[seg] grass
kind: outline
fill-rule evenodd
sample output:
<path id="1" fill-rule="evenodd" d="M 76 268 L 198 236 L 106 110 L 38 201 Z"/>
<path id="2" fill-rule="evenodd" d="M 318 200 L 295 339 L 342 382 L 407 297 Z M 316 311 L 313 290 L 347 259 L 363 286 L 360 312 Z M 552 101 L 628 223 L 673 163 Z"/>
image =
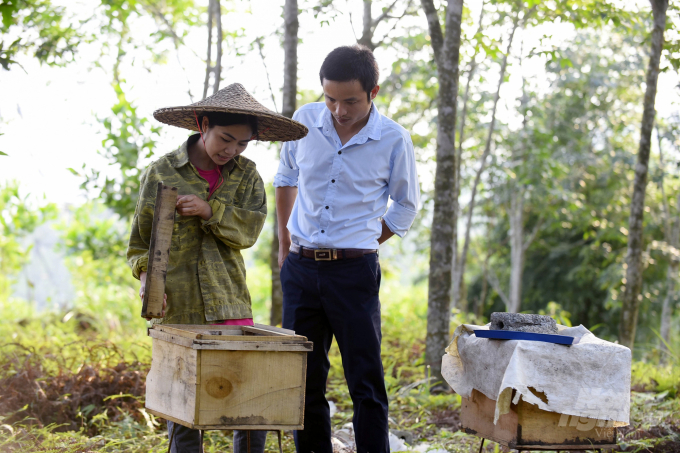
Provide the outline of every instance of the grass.
<path id="1" fill-rule="evenodd" d="M 0 452 L 47 451 L 54 452 L 167 452 L 166 423 L 143 410 L 144 380 L 150 361 L 150 340 L 146 335 L 146 324 L 138 315 L 137 283 L 122 262 L 113 260 L 105 266 L 84 252 L 70 260 L 78 296 L 73 308 L 39 313 L 28 303 L 1 296 L 0 347 Z M 407 287 L 387 274 L 381 289 L 383 325 L 383 360 L 390 407 L 390 429 L 412 433 L 415 445 L 425 442 L 432 447 L 454 452 L 477 452 L 479 439 L 459 431 L 460 396 L 453 394 L 430 394 L 424 361 L 427 292 L 424 284 Z M 649 362 L 636 362 L 633 367 L 633 382 L 637 391 L 632 394 L 631 428 L 623 430 L 622 451 L 679 451 L 680 403 L 678 396 L 680 368 L 675 361 L 664 366 Z M 331 370 L 328 385 L 328 397 L 338 408 L 331 422 L 336 430 L 351 422 L 352 406 L 345 382 L 339 352 L 334 342 L 330 352 Z M 251 267 L 247 276 L 252 289 L 256 322 L 268 322 L 267 296 L 268 268 L 262 264 Z M 231 432 L 211 431 L 205 434 L 205 452 L 231 451 Z M 286 432 L 283 441 L 284 452 L 294 452 L 292 433 Z M 482 321 L 458 313 L 453 323 Z M 266 450 L 277 451 L 276 435 L 269 435 Z M 499 452 L 498 444 L 487 442 L 485 452 Z"/>

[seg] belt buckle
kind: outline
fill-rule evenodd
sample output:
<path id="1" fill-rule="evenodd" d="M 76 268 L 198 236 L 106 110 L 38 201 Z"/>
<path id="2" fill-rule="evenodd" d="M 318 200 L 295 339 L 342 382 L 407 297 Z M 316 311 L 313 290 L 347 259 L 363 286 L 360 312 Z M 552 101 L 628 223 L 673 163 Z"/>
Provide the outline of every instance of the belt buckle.
<path id="1" fill-rule="evenodd" d="M 314 257 L 315 261 L 328 261 L 332 260 L 331 250 L 329 249 L 314 249 Z"/>

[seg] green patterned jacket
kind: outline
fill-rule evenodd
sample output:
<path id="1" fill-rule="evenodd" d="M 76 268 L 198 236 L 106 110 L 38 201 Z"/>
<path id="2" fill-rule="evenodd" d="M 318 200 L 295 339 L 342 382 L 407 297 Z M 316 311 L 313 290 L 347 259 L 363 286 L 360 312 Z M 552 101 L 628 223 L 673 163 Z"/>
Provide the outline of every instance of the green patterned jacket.
<path id="1" fill-rule="evenodd" d="M 238 155 L 223 167 L 224 181 L 208 201 L 214 215 L 206 221 L 197 216 L 181 216 L 176 213 L 166 281 L 167 306 L 166 316 L 158 322 L 168 324 L 209 324 L 220 320 L 252 317 L 251 300 L 246 284 L 246 269 L 240 250 L 254 245 L 263 227 L 266 217 L 266 196 L 263 182 L 253 161 Z M 158 182 L 178 188 L 178 195 L 194 194 L 205 200 L 208 196 L 209 183 L 200 176 L 188 157 L 188 144 L 199 139 L 197 134 L 192 136 L 181 147 L 150 164 L 141 176 L 140 195 L 133 220 L 127 255 L 128 262 L 136 279 L 147 269 L 151 231 Z"/>

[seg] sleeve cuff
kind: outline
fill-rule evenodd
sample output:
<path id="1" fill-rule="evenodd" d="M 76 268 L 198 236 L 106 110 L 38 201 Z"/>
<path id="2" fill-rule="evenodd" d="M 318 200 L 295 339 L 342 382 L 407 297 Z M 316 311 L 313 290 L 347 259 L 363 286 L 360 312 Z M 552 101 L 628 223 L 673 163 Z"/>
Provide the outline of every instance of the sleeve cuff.
<path id="1" fill-rule="evenodd" d="M 138 259 L 134 264 L 132 271 L 134 277 L 139 280 L 141 272 L 146 272 L 148 268 L 148 253 Z"/>
<path id="2" fill-rule="evenodd" d="M 274 179 L 274 187 L 297 187 L 298 183 L 299 169 L 292 169 L 288 167 L 282 163 L 279 163 L 277 173 Z"/>
<path id="3" fill-rule="evenodd" d="M 417 212 L 404 207 L 397 202 L 393 202 L 388 209 L 386 214 L 383 217 L 383 219 L 390 230 L 398 236 L 402 238 L 406 235 L 416 217 Z"/>
<path id="4" fill-rule="evenodd" d="M 214 199 L 207 201 L 210 206 L 213 214 L 211 218 L 207 220 L 203 220 L 201 223 L 201 228 L 205 233 L 209 233 L 211 226 L 219 223 L 223 216 L 226 206 L 222 203 Z"/>

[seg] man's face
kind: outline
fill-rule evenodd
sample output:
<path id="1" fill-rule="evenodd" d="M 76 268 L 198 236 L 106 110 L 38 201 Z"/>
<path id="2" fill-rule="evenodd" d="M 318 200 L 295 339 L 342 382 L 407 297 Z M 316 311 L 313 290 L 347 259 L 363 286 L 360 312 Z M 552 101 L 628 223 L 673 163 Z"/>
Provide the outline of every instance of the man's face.
<path id="1" fill-rule="evenodd" d="M 338 126 L 344 129 L 352 129 L 352 127 L 366 118 L 370 114 L 371 104 L 366 93 L 358 80 L 341 82 L 324 79 L 322 85 L 327 108 L 331 111 L 336 127 Z M 374 99 L 378 92 L 380 86 L 376 86 L 370 93 L 371 100 Z"/>

